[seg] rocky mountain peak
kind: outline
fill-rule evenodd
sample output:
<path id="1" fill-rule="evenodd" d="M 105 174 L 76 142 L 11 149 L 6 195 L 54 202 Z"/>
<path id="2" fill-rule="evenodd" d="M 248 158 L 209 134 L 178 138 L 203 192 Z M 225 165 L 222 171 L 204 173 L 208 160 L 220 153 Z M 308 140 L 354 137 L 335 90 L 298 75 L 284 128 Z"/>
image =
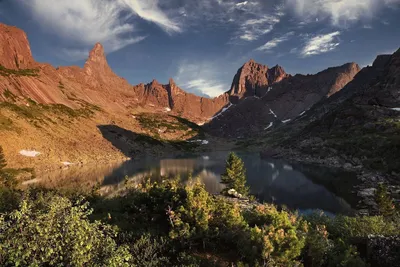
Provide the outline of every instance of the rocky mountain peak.
<path id="1" fill-rule="evenodd" d="M 102 74 L 102 75 L 106 74 L 113 73 L 111 69 L 108 64 L 105 54 L 104 48 L 101 43 L 96 43 L 92 50 L 90 51 L 89 56 L 86 62 L 84 67 L 86 71 L 89 75 L 96 73 Z"/>
<path id="2" fill-rule="evenodd" d="M 289 76 L 282 67 L 278 66 L 278 65 L 270 69 L 265 65 L 259 64 L 252 59 L 247 62 L 240 68 L 235 76 L 230 90 L 228 94 L 236 98 L 240 99 L 247 96 L 262 96 L 266 91 L 269 86 L 275 83 L 280 81 Z"/>
<path id="3" fill-rule="evenodd" d="M 160 85 L 160 83 L 155 79 L 154 78 L 150 84 L 151 87 L 156 87 Z"/>
<path id="4" fill-rule="evenodd" d="M 101 43 L 96 43 L 92 50 L 90 52 L 89 56 L 89 60 L 97 62 L 105 61 L 106 60 L 105 55 L 104 48 Z"/>
<path id="5" fill-rule="evenodd" d="M 10 69 L 17 69 L 32 68 L 35 63 L 31 51 L 29 42 L 26 34 L 24 31 L 13 26 L 10 26 L 0 23 L 0 65 Z"/>

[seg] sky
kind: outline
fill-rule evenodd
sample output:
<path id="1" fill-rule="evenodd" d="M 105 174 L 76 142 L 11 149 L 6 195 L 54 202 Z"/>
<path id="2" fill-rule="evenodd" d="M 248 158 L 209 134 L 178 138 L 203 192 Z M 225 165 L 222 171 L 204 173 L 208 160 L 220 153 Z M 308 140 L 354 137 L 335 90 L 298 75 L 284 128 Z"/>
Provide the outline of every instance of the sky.
<path id="1" fill-rule="evenodd" d="M 234 75 L 245 62 L 251 59 L 271 67 L 278 64 L 291 74 L 311 74 L 349 62 L 355 62 L 363 67 L 371 64 L 377 55 L 392 53 L 400 47 L 400 0 L 0 0 L 0 22 L 19 27 L 27 33 L 33 55 L 37 61 L 50 63 L 55 66 L 83 65 L 90 50 L 97 41 L 105 47 L 109 64 L 116 73 L 125 78 L 132 84 L 147 83 L 155 79 L 166 84 L 171 76 L 181 88 L 198 95 L 214 97 L 229 89 Z"/>

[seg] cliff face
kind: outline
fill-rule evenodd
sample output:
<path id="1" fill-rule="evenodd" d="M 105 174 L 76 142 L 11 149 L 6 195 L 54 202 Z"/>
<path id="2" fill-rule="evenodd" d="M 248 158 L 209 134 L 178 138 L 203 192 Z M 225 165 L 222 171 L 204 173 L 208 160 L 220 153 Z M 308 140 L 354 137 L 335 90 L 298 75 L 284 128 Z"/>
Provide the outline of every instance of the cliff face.
<path id="1" fill-rule="evenodd" d="M 73 108 L 78 108 L 82 105 L 82 101 L 99 106 L 106 111 L 115 114 L 129 114 L 130 110 L 138 107 L 150 111 L 167 111 L 198 122 L 204 122 L 228 104 L 228 97 L 223 95 L 214 99 L 200 97 L 186 92 L 179 88 L 172 79 L 166 86 L 155 81 L 148 84 L 131 85 L 124 79 L 116 75 L 109 66 L 102 45 L 97 43 L 91 51 L 83 68 L 75 66 L 54 68 L 50 65 L 35 62 L 32 56 L 28 40 L 25 33 L 17 28 L 0 24 L 0 65 L 4 68 L 0 72 L 0 100 L 7 100 L 4 93 L 6 89 L 23 101 L 29 98 L 38 103 L 49 104 L 63 104 Z"/>
<path id="2" fill-rule="evenodd" d="M 250 96 L 256 96 L 260 97 L 264 95 L 267 91 L 269 86 L 275 83 L 279 82 L 284 79 L 290 77 L 290 75 L 286 74 L 282 67 L 278 66 L 278 65 L 270 69 L 266 66 L 255 62 L 254 60 L 250 60 L 241 67 L 238 71 L 233 80 L 231 88 L 228 92 L 232 99 L 236 99 L 232 102 L 237 102 L 237 100 Z"/>
<path id="3" fill-rule="evenodd" d="M 26 34 L 21 30 L 15 27 L 8 26 L 0 23 L 0 65 L 6 68 L 11 69 L 25 69 L 33 67 L 35 63 L 33 59 L 29 44 Z"/>
<path id="4" fill-rule="evenodd" d="M 315 104 L 324 99 L 328 98 L 336 93 L 354 78 L 360 69 L 358 65 L 354 63 L 349 63 L 339 67 L 330 68 L 314 75 L 300 75 L 290 76 L 286 74 L 283 69 L 278 66 L 270 70 L 266 67 L 252 62 L 246 64 L 238 73 L 234 80 L 235 85 L 240 73 L 243 73 L 243 69 L 256 69 L 258 74 L 254 76 L 244 76 L 248 78 L 242 79 L 250 90 L 243 90 L 243 83 L 239 82 L 239 86 L 232 86 L 237 89 L 231 90 L 230 95 L 234 94 L 246 96 L 244 99 L 210 122 L 206 127 L 212 133 L 219 136 L 225 136 L 236 137 L 253 135 L 264 131 L 276 125 L 289 122 L 309 109 Z"/>
<path id="5" fill-rule="evenodd" d="M 78 108 L 88 103 L 99 106 L 104 110 L 118 116 L 122 114 L 129 115 L 132 110 L 138 108 L 152 112 L 170 112 L 197 122 L 206 122 L 217 114 L 217 119 L 210 123 L 211 129 L 242 128 L 246 129 L 255 127 L 259 124 L 268 125 L 276 120 L 281 121 L 292 119 L 324 98 L 329 97 L 337 92 L 353 79 L 354 75 L 359 71 L 359 67 L 353 63 L 334 68 L 330 68 L 315 75 L 302 75 L 290 76 L 278 65 L 271 68 L 251 60 L 243 65 L 238 71 L 233 80 L 230 90 L 218 97 L 212 99 L 197 96 L 186 92 L 177 86 L 175 82 L 171 79 L 168 84 L 161 84 L 155 80 L 148 84 L 131 85 L 124 79 L 116 75 L 109 66 L 102 45 L 97 43 L 92 50 L 83 68 L 75 66 L 55 68 L 51 65 L 34 62 L 26 35 L 21 29 L 0 24 L 0 63 L 2 67 L 0 79 L 0 99 L 7 100 L 5 94 L 6 89 L 17 96 L 20 102 L 24 102 L 29 98 L 39 103 L 50 104 L 59 103 L 74 108 Z M 219 113 L 232 104 L 228 112 Z"/>

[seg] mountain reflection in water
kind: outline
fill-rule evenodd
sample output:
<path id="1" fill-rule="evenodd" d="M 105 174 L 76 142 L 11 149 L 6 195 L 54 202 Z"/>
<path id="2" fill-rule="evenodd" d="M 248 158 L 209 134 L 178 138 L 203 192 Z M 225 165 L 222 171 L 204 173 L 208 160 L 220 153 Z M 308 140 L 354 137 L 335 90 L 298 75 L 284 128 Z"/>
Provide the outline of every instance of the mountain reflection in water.
<path id="1" fill-rule="evenodd" d="M 126 176 L 132 182 L 140 182 L 147 178 L 157 181 L 167 178 L 175 177 L 179 175 L 183 182 L 187 181 L 190 172 L 193 178 L 198 178 L 204 184 L 207 191 L 217 195 L 224 187 L 220 182 L 220 174 L 224 172 L 225 164 L 228 152 L 216 152 L 198 156 L 191 155 L 184 157 L 172 159 L 148 159 L 127 161 L 121 164 L 112 164 L 101 166 L 86 166 L 82 167 L 72 166 L 66 170 L 38 175 L 37 182 L 49 187 L 91 187 L 100 181 L 101 185 L 101 192 L 105 195 L 113 195 L 124 189 Z M 351 207 L 346 201 L 332 193 L 324 186 L 315 182 L 315 174 L 313 177 L 314 181 L 307 177 L 301 172 L 301 168 L 297 168 L 281 160 L 262 160 L 257 153 L 238 153 L 243 160 L 247 171 L 247 180 L 252 192 L 259 200 L 280 205 L 284 204 L 290 208 L 303 210 L 318 209 L 335 213 L 351 213 Z M 339 178 L 340 174 L 331 176 Z"/>

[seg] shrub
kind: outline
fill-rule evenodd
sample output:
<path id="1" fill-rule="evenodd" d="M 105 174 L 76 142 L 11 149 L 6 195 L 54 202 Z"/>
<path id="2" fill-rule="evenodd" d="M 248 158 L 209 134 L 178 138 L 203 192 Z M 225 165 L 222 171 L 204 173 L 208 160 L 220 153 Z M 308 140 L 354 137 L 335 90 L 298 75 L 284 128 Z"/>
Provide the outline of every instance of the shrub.
<path id="1" fill-rule="evenodd" d="M 144 234 L 146 235 L 141 236 L 138 240 L 131 245 L 129 249 L 131 253 L 132 257 L 131 262 L 132 266 L 155 267 L 168 266 L 170 265 L 169 259 L 165 256 L 169 253 L 168 252 L 167 242 L 163 239 L 157 239 L 153 238 L 148 234 Z"/>
<path id="2" fill-rule="evenodd" d="M 252 250 L 253 255 L 259 260 L 268 266 L 289 266 L 296 265 L 299 257 L 304 246 L 308 229 L 307 224 L 295 214 L 291 214 L 285 211 L 278 211 L 275 206 L 266 204 L 258 206 L 253 210 L 247 213 L 245 217 L 250 227 L 250 237 L 249 239 L 252 245 L 243 246 L 243 248 Z M 254 250 L 257 253 L 254 255 Z"/>
<path id="3" fill-rule="evenodd" d="M 0 170 L 4 168 L 7 164 L 6 163 L 5 157 L 3 152 L 3 148 L 0 146 Z"/>
<path id="4" fill-rule="evenodd" d="M 65 197 L 45 195 L 38 199 L 27 198 L 22 201 L 19 208 L 0 217 L 0 264 L 4 265 L 19 266 L 83 266 L 89 264 L 93 266 L 124 266 L 130 258 L 127 248 L 123 246 L 118 247 L 113 239 L 117 234 L 112 228 L 99 222 L 89 222 L 88 217 L 92 211 L 88 207 L 88 203 L 73 203 Z"/>
<path id="5" fill-rule="evenodd" d="M 378 206 L 379 213 L 383 216 L 390 216 L 394 214 L 395 212 L 395 204 L 394 206 L 393 200 L 388 192 L 387 186 L 383 184 L 379 184 L 374 196 L 376 202 Z"/>
<path id="6" fill-rule="evenodd" d="M 228 157 L 226 164 L 225 172 L 221 176 L 221 182 L 227 186 L 224 192 L 230 189 L 235 189 L 239 193 L 243 195 L 248 195 L 249 191 L 249 187 L 246 186 L 246 170 L 243 162 L 235 153 L 231 152 Z"/>

